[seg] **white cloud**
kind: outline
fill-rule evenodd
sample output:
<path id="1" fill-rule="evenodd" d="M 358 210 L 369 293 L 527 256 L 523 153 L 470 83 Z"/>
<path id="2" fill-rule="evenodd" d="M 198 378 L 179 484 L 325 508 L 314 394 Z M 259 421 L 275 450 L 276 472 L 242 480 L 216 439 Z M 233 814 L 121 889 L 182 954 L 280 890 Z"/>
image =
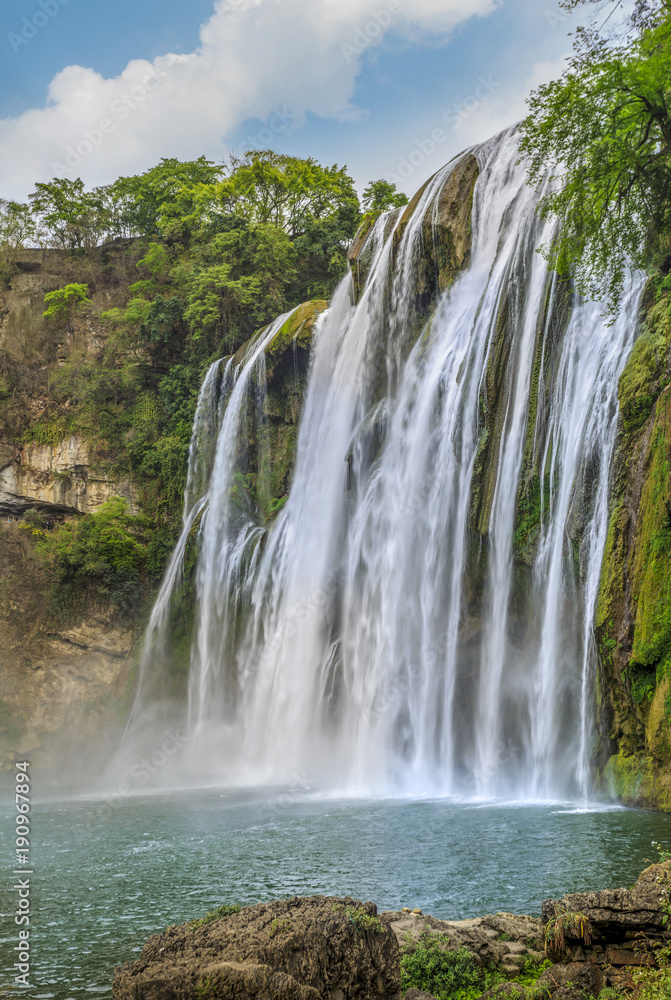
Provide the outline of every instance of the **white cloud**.
<path id="1" fill-rule="evenodd" d="M 35 179 L 48 179 L 65 166 L 69 176 L 81 176 L 90 184 L 104 183 L 119 175 L 146 169 L 162 156 L 193 157 L 203 153 L 215 158 L 225 155 L 227 138 L 244 119 L 257 118 L 277 124 L 277 109 L 296 126 L 307 113 L 329 117 L 355 116 L 359 110 L 351 103 L 363 54 L 391 31 L 400 32 L 415 41 L 424 36 L 444 35 L 473 16 L 486 16 L 498 7 L 501 0 L 469 0 L 466 10 L 463 0 L 217 0 L 213 15 L 201 30 L 201 46 L 188 55 L 167 54 L 151 62 L 134 59 L 117 78 L 106 79 L 89 67 L 68 66 L 51 81 L 46 106 L 0 122 L 0 192 L 6 197 L 24 197 Z"/>
<path id="2" fill-rule="evenodd" d="M 455 126 L 455 131 L 458 135 L 460 146 L 465 147 L 483 141 L 525 117 L 528 113 L 526 98 L 531 91 L 541 85 L 561 76 L 566 68 L 568 53 L 552 61 L 538 62 L 533 65 L 530 72 L 525 78 L 521 86 L 505 87 L 482 102 L 471 115 L 467 114 L 463 115 Z"/>
<path id="3" fill-rule="evenodd" d="M 457 154 L 496 135 L 505 128 L 521 120 L 528 112 L 526 98 L 530 92 L 541 84 L 561 76 L 566 66 L 566 54 L 554 60 L 534 63 L 528 74 L 513 81 L 504 82 L 491 73 L 482 73 L 468 81 L 458 99 L 442 108 L 433 109 L 433 117 L 424 117 L 421 124 L 405 126 L 384 152 L 377 148 L 377 163 L 369 162 L 363 170 L 371 176 L 375 173 L 397 184 L 398 188 L 411 196 L 426 179 Z"/>

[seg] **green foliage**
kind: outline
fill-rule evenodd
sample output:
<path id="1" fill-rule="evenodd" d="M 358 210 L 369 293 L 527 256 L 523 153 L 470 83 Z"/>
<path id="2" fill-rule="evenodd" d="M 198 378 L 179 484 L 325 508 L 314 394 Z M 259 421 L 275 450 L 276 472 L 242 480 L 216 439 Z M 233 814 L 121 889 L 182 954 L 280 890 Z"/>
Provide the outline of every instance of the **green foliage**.
<path id="1" fill-rule="evenodd" d="M 548 959 L 541 962 L 536 962 L 532 957 L 525 960 L 524 964 L 521 968 L 520 973 L 514 980 L 525 986 L 529 986 L 535 983 L 536 981 L 545 970 L 552 967 L 553 963 Z"/>
<path id="2" fill-rule="evenodd" d="M 23 519 L 19 527 L 22 530 L 29 533 L 33 538 L 38 539 L 46 537 L 47 518 L 44 513 L 34 508 L 26 511 L 23 516 Z"/>
<path id="3" fill-rule="evenodd" d="M 105 502 L 96 512 L 65 524 L 48 534 L 38 545 L 39 554 L 50 567 L 57 610 L 66 614 L 74 606 L 84 603 L 96 594 L 108 599 L 121 613 L 130 614 L 135 609 L 141 594 L 147 551 L 142 520 L 132 516 L 125 500 L 118 497 Z"/>
<path id="4" fill-rule="evenodd" d="M 382 924 L 378 917 L 370 914 L 362 907 L 349 907 L 344 911 L 347 917 L 359 931 L 370 931 L 374 933 L 383 933 L 384 929 Z"/>
<path id="5" fill-rule="evenodd" d="M 207 211 L 207 200 L 202 191 L 217 183 L 224 176 L 225 168 L 215 164 L 201 156 L 195 161 L 181 162 L 176 159 L 165 159 L 142 175 L 120 178 L 110 188 L 110 194 L 114 204 L 118 227 L 129 235 L 138 235 L 184 237 L 201 220 L 203 211 Z"/>
<path id="6" fill-rule="evenodd" d="M 163 244 L 152 242 L 149 247 L 145 256 L 137 263 L 136 268 L 146 276 L 129 287 L 129 294 L 134 297 L 149 296 L 157 293 L 170 279 L 170 257 L 167 249 Z"/>
<path id="7" fill-rule="evenodd" d="M 72 283 L 62 288 L 46 294 L 44 301 L 47 307 L 43 314 L 44 318 L 48 320 L 61 321 L 71 318 L 76 307 L 91 305 L 91 301 L 88 297 L 88 284 Z"/>
<path id="8" fill-rule="evenodd" d="M 668 293 L 668 277 L 655 276 L 651 279 L 650 288 L 655 300 L 646 310 L 643 319 L 641 333 L 635 343 L 619 380 L 618 389 L 619 404 L 623 417 L 625 431 L 630 432 L 637 430 L 648 418 L 657 399 L 669 381 L 667 357 L 671 344 L 671 299 Z"/>
<path id="9" fill-rule="evenodd" d="M 239 904 L 224 904 L 213 911 L 209 912 L 202 918 L 189 922 L 189 929 L 193 930 L 197 928 L 235 913 L 239 912 L 241 908 Z"/>
<path id="10" fill-rule="evenodd" d="M 146 536 L 146 574 L 150 579 L 161 572 L 180 522 L 192 421 L 203 373 L 214 358 L 235 350 L 282 312 L 310 298 L 327 299 L 347 268 L 346 251 L 361 219 L 358 198 L 347 169 L 265 151 L 218 165 L 202 157 L 187 163 L 168 158 L 139 176 L 121 178 L 109 185 L 87 192 L 81 179 L 38 183 L 27 205 L 0 203 L 0 255 L 29 242 L 73 251 L 86 274 L 108 264 L 109 254 L 87 256 L 87 250 L 112 237 L 139 237 L 140 242 L 122 249 L 124 270 L 128 261 L 137 267 L 121 299 L 122 278 L 95 328 L 105 335 L 97 354 L 68 345 L 68 355 L 48 370 L 51 405 L 24 434 L 24 440 L 54 446 L 75 432 L 93 441 L 106 462 L 137 483 Z M 239 498 L 264 521 L 276 515 L 286 501 L 288 469 L 295 427 L 283 428 L 279 462 L 250 474 Z M 72 323 L 76 309 L 85 306 L 97 315 L 86 284 L 71 283 L 45 298 L 45 317 L 55 325 Z M 314 316 L 297 331 L 307 346 Z M 0 396 L 11 396 L 12 389 L 2 370 Z M 12 278 L 11 264 L 1 257 L 0 277 Z"/>
<path id="11" fill-rule="evenodd" d="M 630 20 L 629 30 L 614 43 L 587 31 L 578 34 L 577 48 L 562 78 L 539 87 L 529 98 L 530 113 L 522 125 L 521 151 L 529 156 L 531 181 L 542 185 L 548 167 L 562 178 L 562 183 L 545 190 L 541 208 L 543 217 L 561 218 L 561 227 L 554 243 L 544 248 L 545 257 L 562 276 L 574 276 L 580 291 L 592 297 L 608 294 L 611 312 L 617 307 L 629 261 L 636 266 L 647 267 L 653 244 L 664 254 L 669 250 L 667 234 L 670 221 L 668 191 L 671 178 L 671 128 L 668 67 L 671 60 L 671 9 L 666 1 L 647 4 L 647 17 Z"/>
<path id="12" fill-rule="evenodd" d="M 626 680 L 628 680 L 633 700 L 637 705 L 642 706 L 650 702 L 654 694 L 656 685 L 656 671 L 654 666 L 651 667 L 631 661 L 627 666 L 623 673 Z"/>
<path id="13" fill-rule="evenodd" d="M 0 252 L 5 253 L 15 251 L 23 247 L 34 238 L 36 230 L 36 224 L 29 206 L 25 204 L 0 199 Z"/>
<path id="14" fill-rule="evenodd" d="M 671 851 L 665 848 L 658 842 L 653 841 L 651 844 L 653 848 L 657 851 L 658 855 L 658 863 L 662 864 L 666 862 L 671 861 Z"/>
<path id="15" fill-rule="evenodd" d="M 323 167 L 312 158 L 301 159 L 264 150 L 247 152 L 242 159 L 232 158 L 230 175 L 216 186 L 215 196 L 226 214 L 238 214 L 257 224 L 271 224 L 294 238 L 303 233 L 310 222 L 345 215 L 359 215 L 359 205 L 353 181 L 344 168 L 335 165 L 329 168 Z"/>
<path id="16" fill-rule="evenodd" d="M 404 193 L 396 191 L 396 185 L 385 180 L 381 179 L 370 183 L 363 191 L 363 207 L 366 212 L 384 212 L 408 204 L 408 198 Z"/>
<path id="17" fill-rule="evenodd" d="M 224 350 L 230 350 L 287 307 L 286 289 L 295 276 L 294 264 L 296 252 L 288 236 L 280 229 L 268 223 L 250 224 L 242 220 L 227 232 L 218 234 L 209 242 L 198 248 L 180 269 L 179 278 L 185 290 L 187 306 L 184 314 L 196 340 L 204 338 L 210 348 L 221 343 Z"/>
<path id="18" fill-rule="evenodd" d="M 48 183 L 37 183 L 34 192 L 29 197 L 41 239 L 46 245 L 67 249 L 81 249 L 95 247 L 108 231 L 112 220 L 105 204 L 105 198 L 101 189 L 86 193 L 82 179 L 72 181 L 64 178 L 54 179 Z"/>
<path id="19" fill-rule="evenodd" d="M 40 445 L 53 446 L 63 441 L 78 430 L 77 421 L 73 414 L 47 413 L 41 417 L 32 427 L 27 428 L 23 435 L 23 441 L 32 441 Z"/>
<path id="20" fill-rule="evenodd" d="M 430 994 L 439 1000 L 474 1000 L 498 982 L 503 981 L 505 977 L 484 969 L 467 949 L 449 950 L 449 938 L 428 934 L 423 936 L 415 949 L 401 956 L 401 984 L 403 992 L 413 987 Z"/>
<path id="21" fill-rule="evenodd" d="M 139 383 L 140 374 L 135 363 L 128 361 L 117 366 L 101 364 L 97 361 L 78 354 L 74 354 L 53 374 L 51 387 L 55 400 L 63 402 L 68 401 L 73 406 L 85 410 L 92 421 L 100 428 L 102 415 L 107 412 L 114 412 L 118 405 L 131 403 L 135 397 Z"/>
<path id="22" fill-rule="evenodd" d="M 632 970 L 631 981 L 633 988 L 628 991 L 628 995 L 638 1000 L 667 1000 L 671 995 L 671 951 L 668 947 L 659 950 L 656 954 L 656 959 L 660 969 L 655 969 L 642 967 Z"/>

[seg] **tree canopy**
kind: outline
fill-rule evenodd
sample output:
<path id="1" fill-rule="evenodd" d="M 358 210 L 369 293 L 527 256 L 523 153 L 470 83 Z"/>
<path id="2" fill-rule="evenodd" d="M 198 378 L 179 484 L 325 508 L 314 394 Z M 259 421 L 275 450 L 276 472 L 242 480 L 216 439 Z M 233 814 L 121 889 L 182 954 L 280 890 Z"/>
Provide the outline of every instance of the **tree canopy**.
<path id="1" fill-rule="evenodd" d="M 522 124 L 521 149 L 529 158 L 531 180 L 541 185 L 549 172 L 554 181 L 540 204 L 543 217 L 556 216 L 561 222 L 556 240 L 543 250 L 550 264 L 562 275 L 571 275 L 582 293 L 590 297 L 607 297 L 611 312 L 617 307 L 628 266 L 642 267 L 669 254 L 669 184 L 671 180 L 671 2 L 667 0 L 638 0 L 628 18 L 620 23 L 580 28 L 576 34 L 575 49 L 563 77 L 538 88 L 529 98 L 530 114 Z M 565 0 L 567 10 L 587 4 L 591 0 Z M 610 0 L 612 15 L 619 9 L 618 0 Z M 598 7 L 605 21 L 610 20 L 602 4 Z"/>

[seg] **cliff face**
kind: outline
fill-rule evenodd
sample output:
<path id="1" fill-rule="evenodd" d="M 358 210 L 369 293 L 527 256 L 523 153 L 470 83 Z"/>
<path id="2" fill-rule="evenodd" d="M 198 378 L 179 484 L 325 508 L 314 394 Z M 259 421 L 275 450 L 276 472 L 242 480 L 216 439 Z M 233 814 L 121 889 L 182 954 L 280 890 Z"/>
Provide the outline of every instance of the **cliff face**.
<path id="1" fill-rule="evenodd" d="M 68 407 L 58 407 L 51 390 L 52 376 L 74 356 L 94 360 L 105 344 L 107 335 L 99 318 L 102 311 L 123 303 L 134 277 L 139 251 L 133 242 L 121 242 L 81 256 L 54 251 L 23 250 L 14 256 L 5 283 L 0 283 L 0 516 L 19 515 L 31 508 L 59 514 L 92 512 L 113 496 L 125 496 L 133 510 L 137 510 L 137 489 L 127 476 L 119 473 L 106 444 L 78 433 L 68 433 Z M 74 281 L 88 285 L 92 308 L 87 313 L 75 314 L 57 325 L 44 320 L 44 295 Z"/>
<path id="2" fill-rule="evenodd" d="M 603 567 L 596 624 L 601 666 L 598 689 L 599 731 L 598 759 L 600 787 L 627 803 L 671 810 L 671 385 L 671 326 L 668 297 L 656 291 L 658 281 L 652 279 L 643 297 L 641 333 L 618 385 L 622 422 L 615 464 L 611 519 Z"/>
<path id="3" fill-rule="evenodd" d="M 28 756 L 36 766 L 49 766 L 54 763 L 81 765 L 81 743 L 98 744 L 102 737 L 124 721 L 119 713 L 131 674 L 132 629 L 106 605 L 89 606 L 64 625 L 50 613 L 48 572 L 36 555 L 34 536 L 25 526 L 3 519 L 0 530 L 0 767 L 11 765 L 16 756 Z"/>
<path id="4" fill-rule="evenodd" d="M 114 333 L 101 313 L 126 304 L 143 249 L 132 240 L 80 254 L 25 250 L 15 256 L 0 288 L 0 765 L 10 765 L 15 755 L 29 755 L 36 765 L 80 764 L 81 746 L 100 746 L 124 725 L 139 644 L 157 580 L 145 570 L 141 600 L 134 607 L 121 609 L 105 591 L 78 592 L 62 601 L 44 543 L 57 542 L 56 536 L 79 524 L 83 515 L 97 515 L 111 498 L 123 497 L 130 515 L 140 515 L 129 537 L 142 539 L 146 515 L 159 507 L 162 500 L 149 475 L 136 479 L 129 470 L 124 444 L 134 444 L 150 406 L 141 400 L 121 438 L 79 412 L 74 420 L 67 393 L 53 389 L 67 365 L 96 366 Z M 250 426 L 248 474 L 240 485 L 241 501 L 256 508 L 262 522 L 274 517 L 289 489 L 314 324 L 327 302 L 314 300 L 297 308 L 266 350 L 266 418 L 262 427 Z M 44 319 L 45 294 L 73 282 L 87 285 L 90 304 L 53 324 Z M 188 646 L 177 634 L 174 644 L 188 663 Z M 129 364 L 147 364 L 146 354 L 136 350 Z M 108 406 L 123 418 L 127 402 L 113 402 Z M 170 368 L 170 361 L 159 359 L 159 375 Z"/>
<path id="5" fill-rule="evenodd" d="M 123 302 L 138 254 L 132 244 L 122 243 L 83 256 L 52 251 L 22 251 L 15 255 L 0 286 L 0 664 L 0 766 L 10 764 L 16 754 L 29 755 L 36 764 L 75 763 L 82 741 L 97 740 L 121 721 L 118 710 L 131 675 L 132 628 L 108 602 L 98 600 L 63 618 L 54 613 L 48 567 L 36 552 L 40 534 L 21 519 L 28 510 L 41 512 L 47 531 L 78 515 L 94 512 L 113 496 L 125 497 L 132 511 L 137 511 L 137 489 L 127 474 L 119 473 L 107 443 L 76 433 L 58 432 L 67 426 L 67 407 L 59 407 L 51 391 L 51 376 L 74 355 L 95 358 L 106 337 L 95 311 L 71 317 L 73 321 L 55 328 L 43 319 L 45 294 L 74 281 L 89 283 L 89 293 L 98 312 Z M 35 440 L 34 428 L 48 428 L 45 443 Z"/>

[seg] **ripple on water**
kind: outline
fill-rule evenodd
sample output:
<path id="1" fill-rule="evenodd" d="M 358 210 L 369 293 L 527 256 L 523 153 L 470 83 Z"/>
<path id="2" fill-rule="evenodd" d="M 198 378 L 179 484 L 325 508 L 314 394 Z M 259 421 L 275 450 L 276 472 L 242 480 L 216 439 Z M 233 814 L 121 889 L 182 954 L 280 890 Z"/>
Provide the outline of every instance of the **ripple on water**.
<path id="1" fill-rule="evenodd" d="M 72 852 L 72 831 L 81 817 L 81 803 L 44 803 L 33 808 L 34 903 L 34 980 L 43 1000 L 82 1000 L 91 993 L 110 998 L 114 966 L 136 958 L 148 936 L 172 924 L 195 918 L 225 902 L 251 903 L 294 894 L 348 894 L 376 902 L 383 909 L 412 905 L 441 917 L 457 919 L 499 910 L 538 913 L 543 898 L 574 890 L 632 883 L 643 866 L 653 840 L 670 841 L 671 817 L 580 803 L 457 803 L 445 800 L 344 800 L 332 796 L 298 795 L 268 822 L 268 792 L 230 792 L 222 799 L 221 790 L 184 796 L 157 795 L 130 799 Z M 12 969 L 13 936 L 0 939 L 0 956 L 6 969 Z M 13 812 L 2 819 L 6 832 L 12 827 Z"/>

